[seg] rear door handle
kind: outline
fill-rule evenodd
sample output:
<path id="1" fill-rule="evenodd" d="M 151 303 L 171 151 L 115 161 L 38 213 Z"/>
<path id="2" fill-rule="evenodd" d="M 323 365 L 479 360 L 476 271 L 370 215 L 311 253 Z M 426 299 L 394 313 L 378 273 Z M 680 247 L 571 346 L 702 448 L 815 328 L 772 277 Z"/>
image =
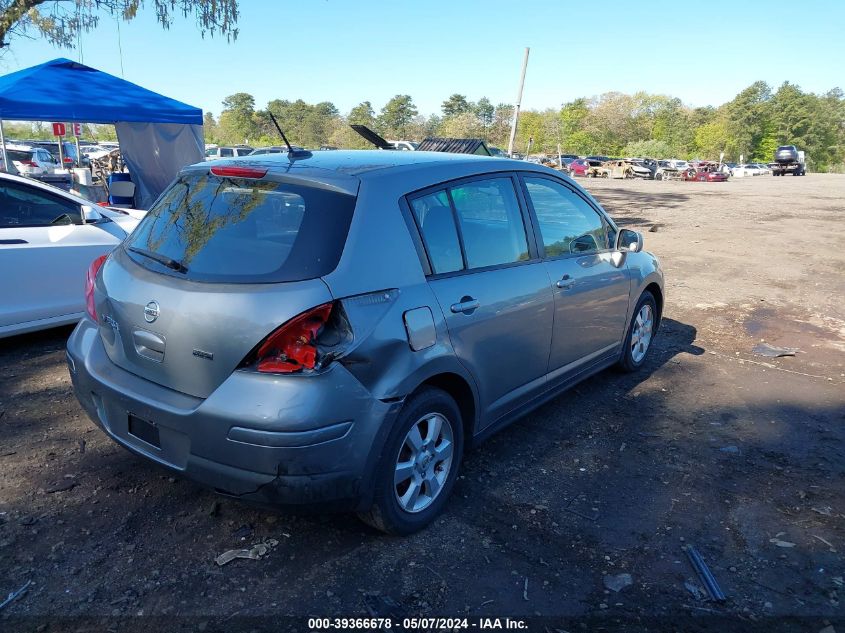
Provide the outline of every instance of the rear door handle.
<path id="1" fill-rule="evenodd" d="M 470 314 L 477 309 L 480 305 L 479 301 L 469 296 L 465 296 L 461 298 L 460 302 L 453 304 L 450 307 L 451 312 L 456 314 L 459 313 Z"/>
<path id="2" fill-rule="evenodd" d="M 569 274 L 565 274 L 562 278 L 555 283 L 556 287 L 560 289 L 570 289 L 574 286 L 575 282 Z"/>

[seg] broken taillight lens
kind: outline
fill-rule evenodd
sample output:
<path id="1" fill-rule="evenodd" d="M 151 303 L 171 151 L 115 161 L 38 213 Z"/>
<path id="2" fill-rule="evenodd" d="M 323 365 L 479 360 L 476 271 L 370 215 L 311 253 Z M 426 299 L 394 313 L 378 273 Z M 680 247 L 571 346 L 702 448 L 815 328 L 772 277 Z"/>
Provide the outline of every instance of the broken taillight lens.
<path id="1" fill-rule="evenodd" d="M 98 317 L 96 311 L 94 299 L 94 287 L 97 274 L 107 258 L 105 254 L 95 259 L 90 265 L 86 275 L 85 288 L 86 308 L 88 314 L 93 321 L 98 322 Z"/>
<path id="2" fill-rule="evenodd" d="M 350 337 L 349 329 L 339 304 L 330 302 L 315 307 L 291 319 L 269 335 L 245 360 L 241 366 L 248 367 L 262 373 L 289 374 L 314 371 L 326 365 L 345 347 L 343 343 Z"/>

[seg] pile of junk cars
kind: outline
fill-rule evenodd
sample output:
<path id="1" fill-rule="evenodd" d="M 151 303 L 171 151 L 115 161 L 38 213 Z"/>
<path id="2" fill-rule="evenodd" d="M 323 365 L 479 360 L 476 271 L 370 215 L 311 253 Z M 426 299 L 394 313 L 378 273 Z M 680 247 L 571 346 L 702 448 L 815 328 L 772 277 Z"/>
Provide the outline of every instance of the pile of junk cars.
<path id="1" fill-rule="evenodd" d="M 544 162 L 551 167 L 558 169 L 574 177 L 624 179 L 673 180 L 708 182 L 723 182 L 733 175 L 727 164 L 704 160 L 688 161 L 677 159 L 660 160 L 651 158 L 614 158 L 603 156 L 587 156 L 583 158 L 574 158 L 570 156 L 561 159 L 562 167 L 554 157 Z"/>

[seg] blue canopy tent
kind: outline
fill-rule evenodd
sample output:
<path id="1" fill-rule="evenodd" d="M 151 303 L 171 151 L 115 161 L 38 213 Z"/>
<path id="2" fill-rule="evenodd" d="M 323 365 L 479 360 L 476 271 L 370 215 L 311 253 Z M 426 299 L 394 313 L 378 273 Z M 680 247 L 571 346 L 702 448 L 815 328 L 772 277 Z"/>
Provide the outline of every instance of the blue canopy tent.
<path id="1" fill-rule="evenodd" d="M 50 121 L 115 124 L 122 154 L 136 185 L 136 206 L 146 209 L 173 179 L 183 166 L 204 160 L 204 148 L 202 110 L 156 93 L 114 76 L 67 59 L 60 58 L 0 77 L 0 137 L 5 165 L 5 139 L 2 132 L 2 120 Z"/>

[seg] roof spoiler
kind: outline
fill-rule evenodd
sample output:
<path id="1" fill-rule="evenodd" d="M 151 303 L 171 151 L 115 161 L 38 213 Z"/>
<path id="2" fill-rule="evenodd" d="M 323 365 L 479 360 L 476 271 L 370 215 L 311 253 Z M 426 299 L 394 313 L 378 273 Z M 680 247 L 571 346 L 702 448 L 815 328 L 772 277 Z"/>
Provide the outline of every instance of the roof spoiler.
<path id="1" fill-rule="evenodd" d="M 357 124 L 353 124 L 349 126 L 366 140 L 379 149 L 386 150 L 395 150 L 394 146 L 378 134 L 366 126 Z"/>

